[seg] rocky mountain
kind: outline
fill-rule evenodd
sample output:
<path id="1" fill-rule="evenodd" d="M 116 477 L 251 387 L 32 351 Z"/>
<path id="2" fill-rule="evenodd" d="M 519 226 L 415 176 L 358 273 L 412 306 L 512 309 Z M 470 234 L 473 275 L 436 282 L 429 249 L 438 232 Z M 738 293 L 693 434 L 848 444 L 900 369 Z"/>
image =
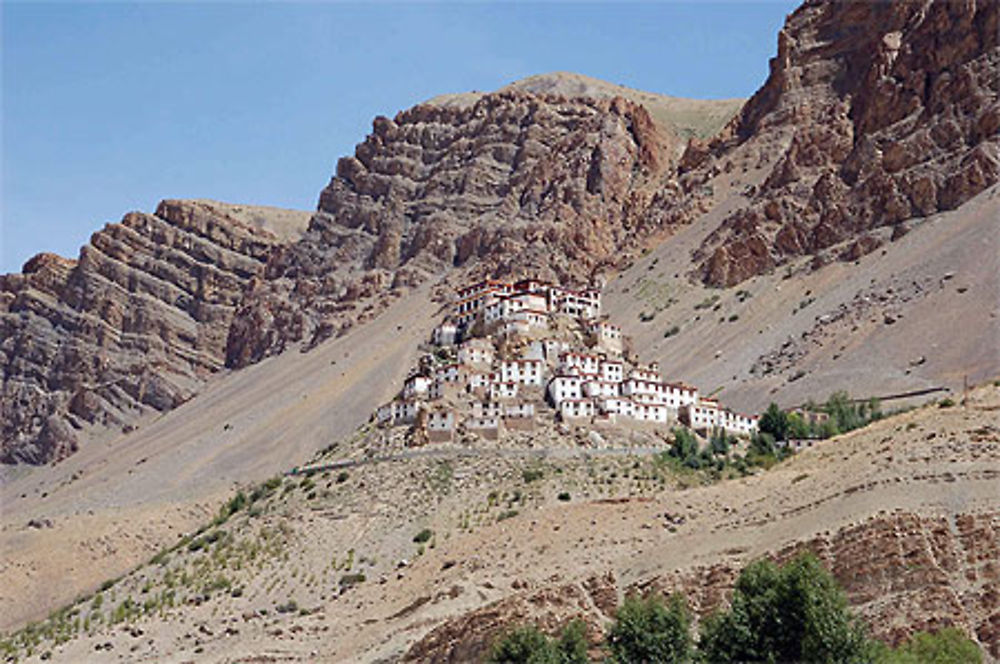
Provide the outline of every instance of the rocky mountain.
<path id="1" fill-rule="evenodd" d="M 588 283 L 604 267 L 615 264 L 623 247 L 634 247 L 673 220 L 665 211 L 679 187 L 671 178 L 681 139 L 668 127 L 655 122 L 646 107 L 623 97 L 570 97 L 510 90 L 480 96 L 465 103 L 422 103 L 389 119 L 380 116 L 354 156 L 340 159 L 335 176 L 321 194 L 318 208 L 302 241 L 276 251 L 267 265 L 266 282 L 251 290 L 234 323 L 229 358 L 231 366 L 244 366 L 302 340 L 312 345 L 381 309 L 386 300 L 413 286 L 457 268 L 462 275 L 531 273 L 569 283 Z"/>
<path id="2" fill-rule="evenodd" d="M 686 269 L 712 286 L 731 286 L 802 255 L 818 266 L 835 259 L 853 260 L 906 233 L 916 219 L 958 206 L 998 181 L 998 133 L 1000 129 L 998 7 L 995 2 L 837 3 L 809 0 L 786 20 L 767 81 L 733 118 L 739 100 L 702 102 L 646 93 L 574 74 L 558 73 L 531 77 L 492 93 L 449 94 L 373 123 L 373 130 L 351 157 L 342 158 L 303 234 L 270 231 L 222 204 L 165 202 L 154 215 L 134 214 L 96 234 L 77 263 L 46 255 L 29 261 L 23 274 L 2 277 L 3 461 L 40 463 L 70 454 L 83 427 L 125 427 L 143 412 L 168 410 L 192 396 L 200 379 L 224 365 L 238 369 L 300 344 L 307 349 L 372 318 L 419 284 L 444 286 L 472 276 L 530 274 L 576 284 L 599 280 L 634 261 L 639 251 L 710 212 L 720 219 L 700 243 Z M 738 186 L 742 195 L 721 206 L 718 191 Z M 257 220 L 288 214 L 258 210 Z M 303 228 L 307 215 L 298 213 L 292 226 Z"/>
<path id="3" fill-rule="evenodd" d="M 167 411 L 190 399 L 206 376 L 224 367 L 228 327 L 245 286 L 252 278 L 261 276 L 271 246 L 296 239 L 309 217 L 304 213 L 203 201 L 162 201 L 154 214 L 132 213 L 94 234 L 75 262 L 45 253 L 28 260 L 21 274 L 0 276 L 0 365 L 4 374 L 0 402 L 0 459 L 5 463 L 48 463 L 65 457 L 76 450 L 85 429 L 128 430 L 142 414 Z"/>
<path id="4" fill-rule="evenodd" d="M 1000 172 L 1000 46 L 1000 6 L 995 2 L 961 2 L 939 1 L 878 3 L 808 1 L 791 15 L 779 35 L 778 50 L 766 82 L 719 137 L 710 143 L 693 143 L 682 168 L 700 170 L 706 178 L 720 169 L 763 170 L 763 183 L 748 188 L 748 203 L 732 211 L 696 253 L 702 278 L 713 286 L 730 286 L 775 267 L 792 257 L 812 254 L 817 265 L 835 258 L 853 260 L 908 231 L 908 221 L 955 208 L 999 180 Z"/>

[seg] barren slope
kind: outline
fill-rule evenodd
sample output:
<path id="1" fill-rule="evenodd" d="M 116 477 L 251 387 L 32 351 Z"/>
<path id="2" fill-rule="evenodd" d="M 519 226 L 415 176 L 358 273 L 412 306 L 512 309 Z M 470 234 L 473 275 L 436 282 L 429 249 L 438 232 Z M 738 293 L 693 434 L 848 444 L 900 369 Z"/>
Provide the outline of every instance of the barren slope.
<path id="1" fill-rule="evenodd" d="M 725 402 L 756 413 L 773 400 L 787 408 L 809 399 L 824 400 L 835 390 L 846 390 L 858 397 L 887 395 L 939 386 L 960 389 L 966 377 L 973 384 L 1000 374 L 1000 191 L 994 186 L 955 211 L 932 215 L 908 234 L 851 263 L 835 262 L 813 271 L 803 258 L 772 274 L 758 276 L 731 288 L 704 288 L 685 279 L 689 253 L 731 205 L 739 205 L 741 182 L 718 187 L 718 203 L 711 213 L 650 252 L 608 284 L 605 309 L 632 337 L 641 358 L 659 361 L 665 376 L 691 381 L 706 393 L 717 391 Z M 677 335 L 663 336 L 676 325 Z"/>
<path id="2" fill-rule="evenodd" d="M 660 485 L 646 460 L 613 456 L 546 461 L 453 457 L 445 481 L 440 460 L 402 460 L 352 468 L 344 483 L 333 477 L 315 477 L 315 489 L 300 488 L 297 478 L 264 502 L 257 516 L 240 516 L 226 525 L 215 551 L 182 549 L 115 586 L 118 601 L 148 584 L 155 598 L 171 565 L 212 580 L 215 568 L 229 575 L 240 594 L 209 592 L 209 598 L 131 621 L 130 627 L 98 627 L 92 635 L 52 649 L 55 661 L 75 661 L 109 642 L 124 661 L 250 661 L 396 661 L 405 654 L 414 661 L 465 662 L 475 658 L 503 625 L 529 619 L 552 629 L 575 615 L 584 615 L 596 637 L 627 588 L 683 589 L 700 614 L 719 604 L 742 563 L 761 555 L 789 556 L 794 548 L 809 547 L 825 559 L 879 637 L 895 641 L 917 629 L 955 624 L 975 638 L 995 656 L 1000 655 L 1000 601 L 992 590 L 998 580 L 1000 431 L 996 426 L 1000 388 L 990 386 L 974 391 L 967 407 L 926 407 L 816 445 L 769 472 L 707 486 Z M 426 525 L 436 533 L 425 551 L 418 553 L 411 535 Z M 545 480 L 526 484 L 519 476 L 521 467 L 544 468 Z M 366 573 L 367 579 L 351 587 L 337 581 L 348 571 Z M 241 554 L 264 536 L 263 561 Z M 408 551 L 417 554 L 411 565 L 396 570 L 394 562 Z M 274 610 L 292 598 L 305 613 Z M 502 512 L 516 490 L 518 514 Z M 182 584 L 178 601 L 200 592 Z M 573 494 L 568 504 L 554 498 L 562 490 Z M 278 541 L 265 532 L 284 534 Z"/>
<path id="3" fill-rule="evenodd" d="M 417 342 L 428 335 L 433 308 L 420 290 L 387 309 L 383 316 L 304 355 L 294 351 L 239 372 L 219 376 L 196 398 L 164 415 L 147 417 L 134 432 L 90 444 L 61 464 L 25 470 L 0 486 L 0 577 L 0 627 L 7 628 L 42 616 L 81 593 L 94 590 L 103 580 L 120 575 L 204 521 L 236 484 L 257 481 L 308 459 L 315 451 L 341 439 L 367 419 L 377 404 L 399 389 L 405 369 L 412 365 Z"/>

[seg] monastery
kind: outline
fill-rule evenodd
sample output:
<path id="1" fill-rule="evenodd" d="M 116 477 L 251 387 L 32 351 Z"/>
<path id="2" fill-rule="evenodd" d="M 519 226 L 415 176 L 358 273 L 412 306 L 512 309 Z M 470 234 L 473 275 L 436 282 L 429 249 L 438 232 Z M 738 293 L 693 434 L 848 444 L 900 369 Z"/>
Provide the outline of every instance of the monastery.
<path id="1" fill-rule="evenodd" d="M 460 428 L 490 440 L 498 440 L 505 430 L 532 430 L 541 416 L 596 425 L 673 427 L 682 424 L 704 434 L 718 428 L 742 437 L 756 431 L 758 418 L 729 411 L 716 400 L 700 396 L 696 388 L 680 382 L 664 382 L 656 364 L 642 365 L 630 358 L 621 329 L 601 317 L 599 288 L 576 290 L 532 279 L 513 282 L 487 280 L 459 289 L 448 317 L 432 331 L 430 352 L 421 359 L 420 368 L 409 376 L 397 398 L 377 409 L 376 420 L 381 426 L 411 426 L 432 442 L 452 441 Z"/>

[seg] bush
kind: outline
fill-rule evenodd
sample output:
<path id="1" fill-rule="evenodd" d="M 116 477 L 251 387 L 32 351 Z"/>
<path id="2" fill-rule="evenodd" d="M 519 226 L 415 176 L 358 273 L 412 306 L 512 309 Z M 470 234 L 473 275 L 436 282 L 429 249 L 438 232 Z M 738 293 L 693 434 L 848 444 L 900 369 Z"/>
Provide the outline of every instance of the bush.
<path id="1" fill-rule="evenodd" d="M 874 663 L 879 664 L 977 664 L 982 663 L 982 654 L 976 644 L 956 628 L 946 628 L 934 633 L 919 632 L 895 649 L 891 649 L 881 644 L 875 644 Z"/>
<path id="2" fill-rule="evenodd" d="M 786 440 L 789 424 L 788 419 L 788 415 L 779 408 L 776 404 L 772 402 L 761 416 L 758 427 L 759 431 L 762 433 L 770 434 L 774 440 L 781 441 Z"/>
<path id="3" fill-rule="evenodd" d="M 420 544 L 425 543 L 429 541 L 433 535 L 433 530 L 426 528 L 416 534 L 413 539 L 413 542 Z"/>
<path id="4" fill-rule="evenodd" d="M 709 447 L 713 455 L 720 456 L 725 456 L 729 451 L 735 439 L 731 435 L 727 434 L 725 430 L 719 427 L 714 427 L 711 433 Z"/>
<path id="5" fill-rule="evenodd" d="M 274 608 L 279 613 L 292 613 L 298 611 L 298 604 L 294 599 L 290 599 L 289 601 L 284 604 L 279 605 Z"/>
<path id="6" fill-rule="evenodd" d="M 589 660 L 587 656 L 587 642 L 585 636 L 586 628 L 584 623 L 578 619 L 569 623 L 563 630 L 558 640 L 554 641 L 534 626 L 518 627 L 501 635 L 490 650 L 486 661 L 495 664 L 586 664 Z"/>
<path id="7" fill-rule="evenodd" d="M 673 595 L 665 605 L 660 596 L 654 595 L 646 599 L 629 596 L 618 610 L 614 622 L 608 632 L 606 645 L 611 662 L 622 664 L 640 662 L 652 664 L 690 661 L 692 653 L 692 641 L 690 633 L 690 614 L 684 599 L 678 595 Z"/>
<path id="8" fill-rule="evenodd" d="M 676 335 L 680 332 L 680 328 L 678 325 L 674 325 L 667 329 L 664 333 L 664 338 L 668 338 Z"/>
<path id="9" fill-rule="evenodd" d="M 683 462 L 686 462 L 693 458 L 696 458 L 698 453 L 698 445 L 697 441 L 692 433 L 686 429 L 682 428 L 676 428 L 672 430 L 673 440 L 669 453 L 673 457 Z"/>
<path id="10" fill-rule="evenodd" d="M 955 402 L 950 398 L 944 398 L 938 404 L 940 408 L 949 408 L 954 406 Z"/>
<path id="11" fill-rule="evenodd" d="M 367 579 L 363 573 L 350 573 L 342 576 L 339 581 L 339 585 L 342 587 L 349 587 L 363 582 Z"/>
<path id="12" fill-rule="evenodd" d="M 762 560 L 750 564 L 740 573 L 729 609 L 711 616 L 702 623 L 700 650 L 707 661 L 785 661 L 852 662 L 866 658 L 869 646 L 861 628 L 849 611 L 844 594 L 830 574 L 812 554 L 802 554 L 780 568 L 770 561 Z"/>
<path id="13" fill-rule="evenodd" d="M 571 500 L 571 496 L 570 493 L 566 492 L 561 492 L 557 495 L 558 500 L 566 502 Z"/>
<path id="14" fill-rule="evenodd" d="M 522 471 L 522 478 L 525 483 L 530 483 L 541 479 L 545 476 L 541 469 L 526 469 Z"/>
<path id="15" fill-rule="evenodd" d="M 347 481 L 349 477 L 349 473 L 346 471 L 341 471 L 337 476 L 336 481 L 339 485 Z"/>

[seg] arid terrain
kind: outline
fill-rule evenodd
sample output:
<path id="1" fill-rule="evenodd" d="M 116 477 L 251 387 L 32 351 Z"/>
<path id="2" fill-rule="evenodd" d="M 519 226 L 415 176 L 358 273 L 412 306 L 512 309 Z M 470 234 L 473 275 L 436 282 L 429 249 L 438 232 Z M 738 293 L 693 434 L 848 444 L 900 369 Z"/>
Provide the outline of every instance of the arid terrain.
<path id="1" fill-rule="evenodd" d="M 608 621 L 615 605 L 628 589 L 684 590 L 700 614 L 717 606 L 742 563 L 763 554 L 783 558 L 804 547 L 825 559 L 877 636 L 891 640 L 917 629 L 956 625 L 977 639 L 994 658 L 999 655 L 996 551 L 1000 540 L 996 487 L 1000 481 L 1000 388 L 991 385 L 972 391 L 965 405 L 922 407 L 813 446 L 774 468 L 750 477 L 701 485 L 702 477 L 663 469 L 649 456 L 587 446 L 585 430 L 562 437 L 562 443 L 530 437 L 521 448 L 439 447 L 432 456 L 374 462 L 316 474 L 275 480 L 275 489 L 221 525 L 210 527 L 100 592 L 103 607 L 154 605 L 117 625 L 90 624 L 89 631 L 61 646 L 44 645 L 58 662 L 120 655 L 134 661 L 420 661 L 469 661 L 475 659 L 504 625 L 529 620 L 554 628 L 575 615 L 584 615 L 596 636 Z M 364 434 L 331 455 L 337 457 L 370 443 Z M 93 596 L 80 601 L 80 620 L 95 612 Z M 423 544 L 413 540 L 424 527 L 433 532 Z M 531 454 L 544 445 L 549 455 Z"/>
<path id="2" fill-rule="evenodd" d="M 781 30 L 768 78 L 750 100 L 687 100 L 627 88 L 566 72 L 530 77 L 492 93 L 444 94 L 390 118 L 378 117 L 353 156 L 342 157 L 312 213 L 199 200 L 164 200 L 153 214 L 134 212 L 96 232 L 75 260 L 43 253 L 0 281 L 0 629 L 5 635 L 47 618 L 51 633 L 33 651 L 60 661 L 471 661 L 480 656 L 498 629 L 531 620 L 550 630 L 581 614 L 595 639 L 628 589 L 684 589 L 700 615 L 719 604 L 743 562 L 809 547 L 827 562 L 877 636 L 895 642 L 919 629 L 955 625 L 1000 660 L 1000 336 L 1000 46 L 1000 4 L 805 2 Z M 606 432 L 596 443 L 588 425 L 544 427 L 493 446 L 484 440 L 406 448 L 401 437 L 371 427 L 372 412 L 396 393 L 461 286 L 485 276 L 603 285 L 603 313 L 623 330 L 635 356 L 743 411 L 760 412 L 772 401 L 786 409 L 843 389 L 856 398 L 881 397 L 885 410 L 925 405 L 821 443 L 766 471 L 716 481 L 657 462 L 669 433 Z M 220 508 L 257 490 L 259 498 L 219 520 Z M 318 460 L 332 466 L 308 477 L 285 473 Z"/>

